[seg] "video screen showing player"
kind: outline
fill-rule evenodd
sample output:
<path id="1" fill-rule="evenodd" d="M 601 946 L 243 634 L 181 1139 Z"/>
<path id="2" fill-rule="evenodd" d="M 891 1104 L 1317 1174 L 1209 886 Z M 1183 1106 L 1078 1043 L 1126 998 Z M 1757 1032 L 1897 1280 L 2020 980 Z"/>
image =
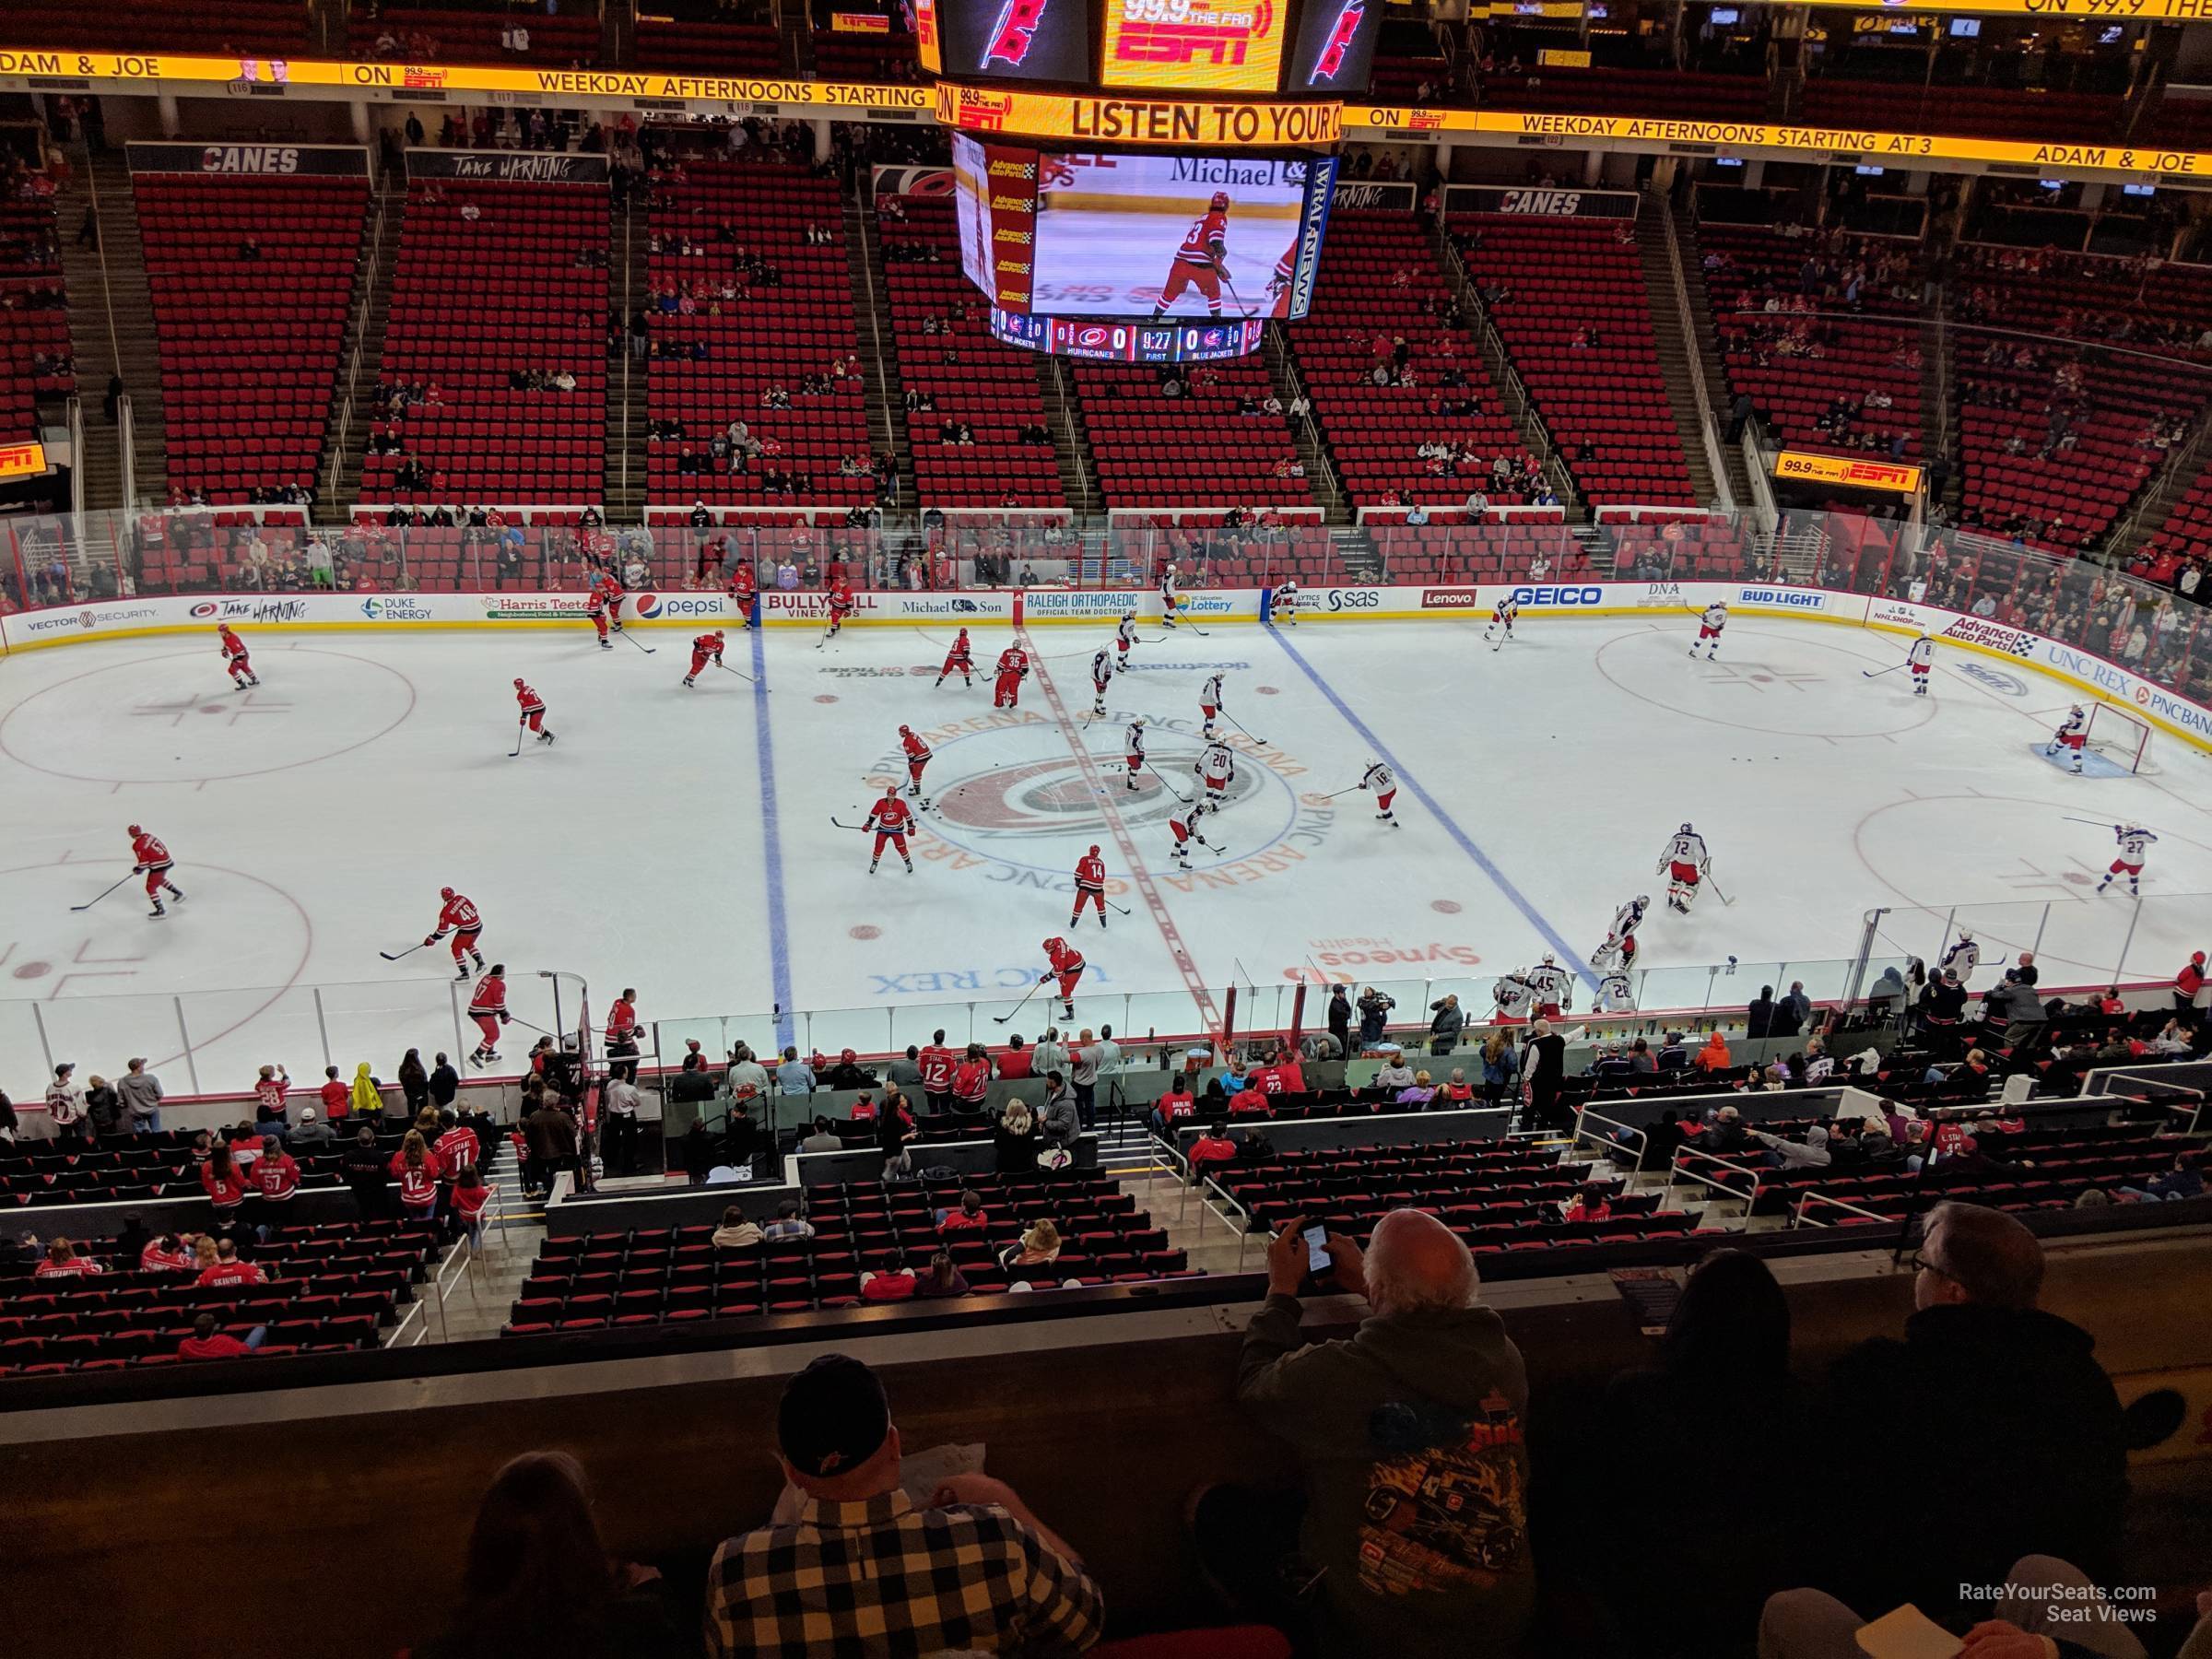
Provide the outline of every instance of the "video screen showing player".
<path id="1" fill-rule="evenodd" d="M 1215 157 L 1047 154 L 1041 163 L 1031 310 L 1050 315 L 1228 320 L 1285 314 L 1308 172 L 1304 160 L 1226 159 Z"/>

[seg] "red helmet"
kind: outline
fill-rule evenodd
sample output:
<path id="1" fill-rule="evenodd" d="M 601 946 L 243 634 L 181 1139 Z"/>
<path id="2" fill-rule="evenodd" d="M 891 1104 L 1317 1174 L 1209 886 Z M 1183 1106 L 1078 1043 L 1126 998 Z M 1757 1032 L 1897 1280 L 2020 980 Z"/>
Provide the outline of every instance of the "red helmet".
<path id="1" fill-rule="evenodd" d="M 520 677 L 516 677 L 512 682 L 514 687 L 519 689 L 524 688 L 525 683 L 524 679 Z"/>
<path id="2" fill-rule="evenodd" d="M 1227 192 L 1218 191 L 1211 197 L 1210 207 L 1215 210 L 1227 209 L 1230 205 L 1230 199 Z"/>
<path id="3" fill-rule="evenodd" d="M 1097 844 L 1091 844 L 1088 850 L 1089 854 L 1095 856 L 1100 854 L 1100 847 Z"/>
<path id="4" fill-rule="evenodd" d="M 1044 940 L 1041 947 L 1049 954 L 1065 948 L 1065 940 L 1057 935 Z"/>
<path id="5" fill-rule="evenodd" d="M 911 727 L 902 724 L 899 729 L 901 735 L 911 735 L 912 732 Z"/>
<path id="6" fill-rule="evenodd" d="M 899 795 L 899 788 L 895 783 L 888 786 L 885 791 L 885 797 L 894 799 Z"/>
<path id="7" fill-rule="evenodd" d="M 841 1061 L 851 1063 L 856 1060 L 855 1051 L 849 1046 L 841 1050 Z"/>
<path id="8" fill-rule="evenodd" d="M 455 890 L 449 886 L 441 888 L 441 898 L 449 900 L 455 897 Z"/>
<path id="9" fill-rule="evenodd" d="M 135 823 L 127 826 L 127 832 L 135 837 L 143 833 L 141 826 Z"/>

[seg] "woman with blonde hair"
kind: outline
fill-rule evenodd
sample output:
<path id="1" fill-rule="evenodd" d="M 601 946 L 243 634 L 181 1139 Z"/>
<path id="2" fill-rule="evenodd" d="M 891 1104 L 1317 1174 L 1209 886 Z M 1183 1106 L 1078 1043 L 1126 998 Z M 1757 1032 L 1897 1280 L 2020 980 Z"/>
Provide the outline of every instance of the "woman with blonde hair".
<path id="1" fill-rule="evenodd" d="M 1000 1254 L 1000 1265 L 1011 1274 L 1026 1267 L 1053 1264 L 1058 1257 L 1064 1245 L 1056 1226 L 1049 1218 L 1041 1218 L 1021 1237 L 1018 1244 L 1008 1245 Z"/>
<path id="2" fill-rule="evenodd" d="M 996 1169 L 1000 1173 L 1033 1173 L 1037 1168 L 1041 1127 L 1027 1102 L 1018 1098 L 1010 1101 L 992 1132 Z"/>
<path id="3" fill-rule="evenodd" d="M 429 1220 L 435 1217 L 441 1164 L 418 1130 L 409 1129 L 389 1165 L 390 1173 L 400 1182 L 400 1197 L 404 1212 L 410 1220 Z"/>

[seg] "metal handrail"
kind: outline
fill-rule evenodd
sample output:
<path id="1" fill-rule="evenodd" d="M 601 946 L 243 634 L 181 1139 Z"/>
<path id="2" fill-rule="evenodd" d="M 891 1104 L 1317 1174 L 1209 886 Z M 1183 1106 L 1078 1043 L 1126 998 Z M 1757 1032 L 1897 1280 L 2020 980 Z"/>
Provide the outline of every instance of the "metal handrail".
<path id="1" fill-rule="evenodd" d="M 328 512 L 335 515 L 339 509 L 338 491 L 349 442 L 366 333 L 382 253 L 384 227 L 394 193 L 387 189 L 375 192 L 364 281 L 346 371 L 346 394 L 331 444 L 327 480 L 323 492 Z"/>
<path id="2" fill-rule="evenodd" d="M 1755 1206 L 1764 1186 L 1768 1171 L 1762 1167 L 1738 1163 L 1686 1145 L 1677 1150 L 1670 1162 L 1669 1176 L 1664 1192 L 1670 1193 L 1677 1178 L 1691 1180 L 1747 1204 L 1747 1211 Z M 1747 1194 L 1684 1166 L 1685 1158 L 1695 1158 L 1712 1167 L 1751 1178 L 1751 1190 Z"/>
<path id="3" fill-rule="evenodd" d="M 1351 503 L 1327 450 L 1320 426 L 1312 411 L 1312 398 L 1302 380 L 1279 324 L 1269 323 L 1268 336 L 1273 342 L 1285 376 L 1293 393 L 1294 399 L 1303 399 L 1308 405 L 1307 414 L 1300 418 L 1332 498 L 1340 510 L 1350 512 Z"/>
<path id="4" fill-rule="evenodd" d="M 72 512 L 81 515 L 85 511 L 85 467 L 83 464 L 83 427 L 81 399 L 73 392 L 65 402 L 65 425 L 69 438 L 71 457 L 70 488 Z"/>
<path id="5" fill-rule="evenodd" d="M 1714 404 L 1703 372 L 1700 337 L 1691 314 L 1685 267 L 1675 220 L 1663 196 L 1652 192 L 1660 219 L 1671 277 L 1677 318 L 1685 342 L 1685 355 L 1699 418 L 1700 434 L 1721 507 L 1732 511 L 1737 506 L 1728 481 L 1713 413 Z"/>
<path id="6" fill-rule="evenodd" d="M 118 396 L 116 421 L 122 503 L 126 512 L 136 502 L 135 406 L 127 392 Z"/>
<path id="7" fill-rule="evenodd" d="M 1816 1192 L 1808 1192 L 1801 1196 L 1792 1212 L 1792 1227 L 1806 1226 L 1827 1227 L 1831 1224 L 1818 1220 L 1806 1214 L 1807 1207 L 1814 1204 L 1824 1204 L 1878 1223 L 1887 1223 L 1892 1218 L 1831 1196 Z"/>

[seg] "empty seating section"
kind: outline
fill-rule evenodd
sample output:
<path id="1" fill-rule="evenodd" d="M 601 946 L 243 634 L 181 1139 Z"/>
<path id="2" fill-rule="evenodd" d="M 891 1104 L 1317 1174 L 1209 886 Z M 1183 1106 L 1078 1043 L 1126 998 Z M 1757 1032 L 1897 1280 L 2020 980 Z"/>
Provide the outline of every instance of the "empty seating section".
<path id="1" fill-rule="evenodd" d="M 1371 513 L 1367 521 L 1371 539 L 1382 564 L 1377 580 L 1386 584 L 1498 582 L 1560 579 L 1589 571 L 1588 560 L 1563 523 L 1532 519 L 1487 520 L 1478 523 L 1411 525 L 1399 522 L 1381 522 Z"/>
<path id="2" fill-rule="evenodd" d="M 2117 258 L 2041 254 L 1975 247 L 1953 284 L 1954 310 L 1979 325 L 1953 329 L 1953 378 L 1959 385 L 1964 523 L 2020 535 L 2032 544 L 2061 554 L 2094 546 L 2202 414 L 2212 371 L 2187 357 L 2212 313 L 2212 269 L 2168 265 L 2147 272 Z M 2078 349 L 2013 331 L 2080 339 Z"/>
<path id="3" fill-rule="evenodd" d="M 2139 558 L 2146 564 L 2160 560 L 2168 561 L 2169 569 L 2176 571 L 2183 560 L 2212 559 L 2212 471 L 2201 474 L 2140 549 Z"/>
<path id="4" fill-rule="evenodd" d="M 1905 291 L 1909 274 L 1897 268 L 1912 253 L 1911 245 L 1890 238 L 1790 236 L 1774 228 L 1707 221 L 1698 232 L 1706 284 L 1731 392 L 1749 394 L 1771 431 L 1794 447 L 1826 453 L 1900 453 L 1892 440 L 1903 438 L 1900 458 L 1920 461 L 1924 452 L 1916 288 Z M 1833 274 L 1863 266 L 1870 272 L 1852 298 Z M 1887 285 L 1873 275 L 1886 260 L 1898 281 Z"/>
<path id="5" fill-rule="evenodd" d="M 2023 88 L 1962 87 L 1947 76 L 1936 85 L 1902 84 L 1842 77 L 1813 78 L 1806 83 L 1804 112 L 1805 124 L 1884 132 L 1964 134 L 2018 139 L 2100 141 L 2115 136 L 2122 112 L 2120 96 Z"/>
<path id="6" fill-rule="evenodd" d="M 139 173 L 133 180 L 148 284 L 159 341 L 169 478 L 171 486 L 204 489 L 214 505 L 244 503 L 254 487 L 314 487 L 352 295 L 369 191 L 366 178 L 211 177 Z"/>
<path id="7" fill-rule="evenodd" d="M 417 63 L 492 64 L 524 62 L 545 65 L 587 66 L 597 63 L 603 29 L 595 15 L 560 16 L 542 6 L 524 10 L 491 6 L 475 9 L 406 5 L 405 0 L 389 0 L 382 8 L 351 10 L 347 17 L 347 48 L 354 57 L 399 58 Z M 527 42 L 524 50 L 514 50 L 516 41 Z"/>
<path id="8" fill-rule="evenodd" d="M 1101 489 L 1109 506 L 1167 505 L 1312 505 L 1312 498 L 1303 479 L 1277 476 L 1278 465 L 1295 453 L 1295 442 L 1283 415 L 1237 413 L 1240 398 L 1261 404 L 1274 394 L 1265 363 L 1257 357 L 1190 366 L 1183 396 L 1164 396 L 1165 374 L 1136 364 L 1071 364 Z"/>
<path id="9" fill-rule="evenodd" d="M 1371 94 L 1379 103 L 1409 104 L 1418 101 L 1447 102 L 1452 80 L 1451 65 L 1442 56 L 1378 53 L 1372 62 Z M 1428 100 L 1421 100 L 1422 88 L 1428 88 Z"/>
<path id="10" fill-rule="evenodd" d="M 1524 444 L 1501 410 L 1475 338 L 1445 319 L 1450 292 L 1434 251 L 1407 214 L 1348 209 L 1334 213 L 1312 312 L 1285 334 L 1343 485 L 1357 505 L 1376 506 L 1391 497 L 1407 503 L 1459 504 L 1477 488 L 1498 502 L 1523 502 L 1525 491 L 1494 484 L 1489 464 L 1500 456 L 1513 462 L 1516 481 Z M 1375 383 L 1375 370 L 1389 367 L 1401 337 L 1414 384 Z M 1460 445 L 1473 453 L 1465 463 L 1430 462 L 1415 452 L 1430 441 Z M 1479 406 L 1477 413 L 1440 413 L 1440 399 L 1462 406 L 1471 398 Z"/>
<path id="11" fill-rule="evenodd" d="M 194 1334 L 194 1320 L 205 1311 L 217 1314 L 217 1329 L 242 1338 L 253 1326 L 268 1327 L 259 1356 L 374 1348 L 428 1275 L 426 1265 L 441 1241 L 435 1224 L 392 1221 L 276 1224 L 252 1257 L 268 1282 L 228 1288 L 196 1286 L 189 1271 L 141 1271 L 136 1261 L 109 1258 L 100 1241 L 77 1243 L 78 1252 L 103 1263 L 100 1275 L 36 1277 L 28 1264 L 0 1269 L 0 1375 L 100 1371 L 177 1361 L 179 1344 Z"/>
<path id="12" fill-rule="evenodd" d="M 64 396 L 75 389 L 75 375 L 68 366 L 71 347 L 54 206 L 50 198 L 0 203 L 0 441 L 18 441 L 36 435 L 36 400 Z"/>
<path id="13" fill-rule="evenodd" d="M 1040 359 L 998 346 L 986 328 L 988 304 L 960 270 L 953 205 L 947 200 L 917 198 L 906 204 L 903 224 L 878 218 L 886 260 L 883 271 L 900 377 L 910 400 L 925 394 L 935 406 L 905 414 L 917 488 L 924 503 L 941 507 L 998 505 L 1058 507 L 1065 504 L 1053 445 L 1021 441 L 1018 428 L 1049 428 L 1039 379 Z M 942 253 L 936 263 L 891 256 L 894 248 L 931 246 Z M 954 422 L 968 427 L 973 443 L 945 442 L 942 429 Z"/>
<path id="14" fill-rule="evenodd" d="M 740 23 L 640 16 L 636 28 L 635 56 L 637 67 L 651 70 L 687 73 L 788 74 L 792 71 L 782 53 L 775 29 L 768 23 Z"/>
<path id="15" fill-rule="evenodd" d="M 1507 297 L 1489 305 L 1489 313 L 1580 490 L 1589 501 L 1694 505 L 1696 499 L 1660 370 L 1639 253 L 1630 223 L 1477 214 L 1454 221 L 1454 230 L 1480 238 L 1463 244 L 1466 268 L 1485 293 L 1505 288 Z"/>
<path id="16" fill-rule="evenodd" d="M 371 448 L 397 439 L 397 447 L 363 459 L 361 500 L 429 503 L 598 503 L 605 473 L 606 271 L 577 263 L 580 252 L 606 246 L 608 195 L 603 185 L 472 182 L 410 185 L 378 380 L 384 388 L 421 387 L 424 399 L 370 421 Z M 573 390 L 524 389 L 524 377 L 572 376 Z M 416 481 L 401 484 L 401 468 L 417 469 Z"/>
<path id="17" fill-rule="evenodd" d="M 1761 121 L 1767 112 L 1768 87 L 1763 76 L 1675 71 L 1662 73 L 1618 67 L 1596 66 L 1586 68 L 1545 68 L 1524 75 L 1492 72 L 1480 76 L 1479 102 L 1494 108 L 1543 112 L 1584 112 L 1612 115 L 1646 115 L 1705 120 Z"/>
<path id="18" fill-rule="evenodd" d="M 1607 573 L 1641 579 L 1737 578 L 1747 574 L 1742 540 L 1736 525 L 1725 519 L 1705 520 L 1700 513 L 1688 513 L 1656 523 L 1606 524 L 1606 535 L 1613 545 L 1613 571 Z"/>
<path id="19" fill-rule="evenodd" d="M 1045 1288 L 1074 1279 L 1091 1286 L 1194 1276 L 1182 1249 L 1169 1247 L 1168 1235 L 1109 1177 L 979 1174 L 894 1185 L 865 1182 L 811 1189 L 806 1205 L 813 1238 L 769 1241 L 747 1248 L 717 1249 L 708 1225 L 548 1238 L 513 1305 L 505 1335 L 521 1335 L 841 1309 L 861 1304 L 860 1275 L 885 1268 L 896 1251 L 919 1273 L 941 1241 L 975 1294 L 1004 1294 L 1017 1282 Z M 1037 1221 L 1050 1218 L 1064 1241 L 1059 1257 L 1048 1264 L 1002 1268 L 997 1257 Z M 937 1212 L 958 1208 L 964 1185 L 979 1193 L 987 1224 L 980 1230 L 939 1235 Z"/>
<path id="20" fill-rule="evenodd" d="M 11 0 L 5 16 L 11 44 L 33 47 L 59 45 L 124 52 L 167 51 L 224 56 L 260 54 L 286 57 L 303 56 L 310 51 L 309 7 L 299 0 L 227 0 L 216 13 L 200 0 L 133 0 L 129 6 L 88 7 L 64 0 Z"/>
<path id="21" fill-rule="evenodd" d="M 652 349 L 647 410 L 649 422 L 680 422 L 680 432 L 648 445 L 648 500 L 664 504 L 752 505 L 789 500 L 865 506 L 875 500 L 874 478 L 838 473 L 842 461 L 868 462 L 873 449 L 837 182 L 800 165 L 749 155 L 737 159 L 687 159 L 680 174 L 664 173 L 653 197 L 647 301 Z M 709 447 L 734 421 L 744 421 L 766 453 L 715 457 Z M 810 245 L 809 229 L 830 240 Z"/>
<path id="22" fill-rule="evenodd" d="M 817 31 L 812 38 L 817 79 L 881 83 L 915 80 L 921 72 L 915 38 L 910 34 L 842 33 L 832 31 Z"/>
<path id="23" fill-rule="evenodd" d="M 1363 1241 L 1383 1213 L 1405 1206 L 1426 1209 L 1461 1236 L 1477 1254 L 1550 1250 L 1564 1246 L 1688 1236 L 1698 1218 L 1686 1212 L 1659 1209 L 1657 1192 L 1628 1196 L 1614 1191 L 1609 1219 L 1564 1224 L 1560 1210 L 1590 1177 L 1589 1169 L 1559 1163 L 1557 1151 L 1485 1139 L 1337 1150 L 1281 1152 L 1268 1163 L 1233 1165 L 1213 1178 L 1249 1215 L 1253 1232 L 1270 1232 L 1295 1217 Z"/>

